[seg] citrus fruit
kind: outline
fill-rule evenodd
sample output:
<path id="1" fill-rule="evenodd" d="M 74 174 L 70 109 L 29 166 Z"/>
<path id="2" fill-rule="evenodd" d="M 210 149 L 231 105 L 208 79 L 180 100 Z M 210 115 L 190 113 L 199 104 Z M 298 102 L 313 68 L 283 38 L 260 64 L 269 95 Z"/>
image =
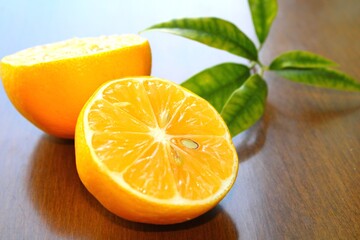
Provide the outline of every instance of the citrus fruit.
<path id="1" fill-rule="evenodd" d="M 227 127 L 219 114 L 208 102 L 178 85 L 169 81 L 153 77 L 138 77 L 113 80 L 102 85 L 86 103 L 79 116 L 76 128 L 75 141 L 76 164 L 79 177 L 87 189 L 106 208 L 120 217 L 133 221 L 156 224 L 169 224 L 182 222 L 196 217 L 214 207 L 226 194 L 234 183 L 237 174 L 238 164 L 237 154 Z"/>
<path id="2" fill-rule="evenodd" d="M 27 49 L 5 57 L 1 61 L 0 68 L 2 81 L 6 92 L 9 98 L 18 111 L 26 118 L 39 128 L 48 133 L 63 138 L 73 138 L 74 136 L 76 122 L 79 112 L 86 101 L 99 86 L 106 81 L 127 76 L 149 75 L 151 67 L 151 53 L 149 44 L 147 40 L 137 35 L 128 34 L 126 35 L 106 36 L 91 38 L 77 38 Z"/>

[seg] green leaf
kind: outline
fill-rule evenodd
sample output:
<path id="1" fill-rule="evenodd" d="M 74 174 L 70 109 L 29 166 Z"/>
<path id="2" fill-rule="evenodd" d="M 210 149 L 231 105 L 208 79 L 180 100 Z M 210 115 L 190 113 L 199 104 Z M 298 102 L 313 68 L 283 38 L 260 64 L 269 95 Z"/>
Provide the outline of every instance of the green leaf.
<path id="1" fill-rule="evenodd" d="M 257 60 L 257 50 L 253 42 L 239 29 L 232 23 L 222 19 L 216 18 L 185 18 L 181 19 L 176 19 L 151 26 L 143 31 L 157 30 L 177 35 L 191 39 L 202 43 L 212 47 L 227 51 L 233 54 L 252 60 Z"/>
<path id="2" fill-rule="evenodd" d="M 259 119 L 260 119 L 264 112 L 267 94 L 267 84 L 260 76 L 256 74 L 247 79 L 241 87 L 234 91 L 222 110 L 221 115 L 225 121 L 233 137 L 252 126 Z"/>
<path id="3" fill-rule="evenodd" d="M 337 64 L 319 55 L 310 52 L 295 50 L 296 51 L 292 51 L 286 52 L 280 55 L 273 60 L 269 67 L 270 70 L 277 70 L 291 68 L 322 68 L 333 67 L 337 65 Z"/>
<path id="4" fill-rule="evenodd" d="M 270 30 L 272 24 L 277 14 L 278 7 L 277 0 L 248 0 L 249 4 L 253 22 L 257 36 L 261 45 L 264 43 L 267 37 Z"/>
<path id="5" fill-rule="evenodd" d="M 351 77 L 339 71 L 323 68 L 313 69 L 287 69 L 275 71 L 275 73 L 283 77 L 292 81 L 306 84 L 319 87 L 330 88 L 338 90 L 355 91 L 360 91 L 360 83 Z"/>
<path id="6" fill-rule="evenodd" d="M 250 75 L 250 71 L 248 67 L 244 65 L 233 63 L 224 63 L 204 70 L 197 74 L 193 76 L 181 84 L 184 87 L 188 89 L 210 102 L 215 108 L 220 113 L 224 105 L 230 96 L 235 90 L 241 86 Z"/>

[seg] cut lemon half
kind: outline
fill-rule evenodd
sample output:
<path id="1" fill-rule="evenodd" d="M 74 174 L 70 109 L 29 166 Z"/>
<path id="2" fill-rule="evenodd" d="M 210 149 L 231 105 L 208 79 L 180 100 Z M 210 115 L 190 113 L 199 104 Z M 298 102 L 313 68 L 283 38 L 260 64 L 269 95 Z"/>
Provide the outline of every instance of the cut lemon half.
<path id="1" fill-rule="evenodd" d="M 107 81 L 124 77 L 149 75 L 151 68 L 151 55 L 150 46 L 147 40 L 137 35 L 131 34 L 118 35 L 87 38 L 75 38 L 60 42 L 30 48 L 5 57 L 0 62 L 0 71 L 3 84 L 8 97 L 19 112 L 27 119 L 39 128 L 52 135 L 63 138 L 74 138 L 76 121 L 81 109 L 87 100 L 100 85 Z"/>
<path id="2" fill-rule="evenodd" d="M 101 86 L 88 101 L 80 113 L 76 128 L 75 142 L 77 170 L 81 180 L 85 186 L 108 210 L 121 217 L 132 221 L 157 224 L 169 224 L 182 222 L 197 217 L 215 206 L 231 188 L 236 178 L 238 166 L 238 157 L 226 125 L 215 109 L 205 100 L 172 82 L 154 77 L 138 77 L 110 81 Z"/>

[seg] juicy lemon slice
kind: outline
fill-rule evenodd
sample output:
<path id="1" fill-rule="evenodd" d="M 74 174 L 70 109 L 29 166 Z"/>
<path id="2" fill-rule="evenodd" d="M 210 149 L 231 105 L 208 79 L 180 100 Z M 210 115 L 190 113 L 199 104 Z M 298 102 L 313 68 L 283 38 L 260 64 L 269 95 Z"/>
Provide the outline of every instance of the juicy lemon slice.
<path id="1" fill-rule="evenodd" d="M 77 170 L 84 185 L 107 209 L 119 216 L 132 221 L 159 224 L 168 224 L 182 222 L 196 217 L 214 207 L 226 194 L 234 183 L 237 174 L 238 164 L 237 154 L 227 127 L 219 114 L 208 102 L 174 83 L 154 77 L 138 77 L 111 81 L 101 86 L 87 102 L 78 118 L 75 141 Z"/>

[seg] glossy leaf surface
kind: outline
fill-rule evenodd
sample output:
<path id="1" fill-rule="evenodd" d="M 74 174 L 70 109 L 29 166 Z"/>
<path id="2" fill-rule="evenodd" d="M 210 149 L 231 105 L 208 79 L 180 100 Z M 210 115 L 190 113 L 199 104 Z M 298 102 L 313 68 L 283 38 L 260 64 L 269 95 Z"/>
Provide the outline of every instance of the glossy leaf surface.
<path id="1" fill-rule="evenodd" d="M 253 42 L 234 24 L 219 18 L 210 17 L 206 18 L 190 18 L 176 19 L 154 25 L 144 30 L 144 31 L 155 30 L 166 32 L 181 36 L 186 38 L 191 39 L 215 48 L 227 51 L 233 54 L 252 60 L 257 60 L 257 50 Z"/>
<path id="2" fill-rule="evenodd" d="M 181 84 L 184 87 L 188 89 L 210 102 L 215 108 L 220 113 L 224 105 L 233 92 L 241 86 L 250 75 L 249 67 L 240 64 L 232 63 L 224 63 L 209 68 L 204 70 L 197 74 L 193 76 L 186 81 Z"/>
<path id="3" fill-rule="evenodd" d="M 273 60 L 269 67 L 270 70 L 278 70 L 292 68 L 322 68 L 333 67 L 337 65 L 337 64 L 328 59 L 325 58 L 319 55 L 310 52 L 296 50 L 292 51 L 286 52 L 280 55 Z"/>
<path id="4" fill-rule="evenodd" d="M 272 24 L 277 14 L 278 6 L 277 1 L 275 0 L 248 0 L 249 4 L 253 22 L 254 24 L 256 34 L 261 45 L 262 44 L 264 43 L 269 33 Z"/>
<path id="5" fill-rule="evenodd" d="M 282 77 L 292 81 L 306 84 L 314 86 L 334 89 L 338 90 L 355 91 L 360 91 L 360 83 L 351 77 L 339 71 L 333 70 L 331 69 L 320 68 L 316 69 L 289 69 L 274 71 Z"/>
<path id="6" fill-rule="evenodd" d="M 244 84 L 233 93 L 226 104 L 222 110 L 221 114 L 227 125 L 229 129 L 232 136 L 235 136 L 250 127 L 260 119 L 264 112 L 266 102 L 267 92 L 267 84 L 260 76 L 256 74 L 251 76 Z"/>

